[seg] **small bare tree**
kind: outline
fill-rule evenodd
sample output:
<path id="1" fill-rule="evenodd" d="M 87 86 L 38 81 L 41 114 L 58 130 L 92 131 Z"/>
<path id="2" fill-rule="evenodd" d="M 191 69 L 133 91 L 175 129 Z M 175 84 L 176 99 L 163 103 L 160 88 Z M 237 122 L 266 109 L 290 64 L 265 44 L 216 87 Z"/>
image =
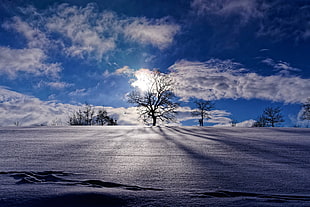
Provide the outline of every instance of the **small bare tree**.
<path id="1" fill-rule="evenodd" d="M 87 104 L 86 104 L 83 109 L 80 109 L 72 114 L 73 115 L 69 116 L 69 124 L 72 125 L 103 125 L 117 125 L 117 120 L 108 116 L 108 115 L 107 111 L 103 108 L 98 111 L 98 113 L 95 113 L 95 111 L 93 107 L 91 105 Z"/>
<path id="2" fill-rule="evenodd" d="M 308 122 L 307 127 L 309 127 L 310 117 L 310 96 L 305 103 L 303 103 L 302 107 L 302 111 L 301 120 L 307 120 Z"/>
<path id="3" fill-rule="evenodd" d="M 98 125 L 102 125 L 103 126 L 107 121 L 107 116 L 108 118 L 107 113 L 108 112 L 104 110 L 104 109 L 101 109 L 101 111 L 100 109 L 96 118 L 96 121 Z"/>
<path id="4" fill-rule="evenodd" d="M 193 116 L 198 116 L 200 117 L 199 121 L 199 125 L 202 126 L 204 125 L 204 119 L 210 119 L 211 117 L 211 110 L 214 109 L 214 103 L 213 103 L 210 101 L 201 100 L 197 100 L 194 102 L 196 106 L 196 110 L 193 112 L 192 113 Z"/>
<path id="5" fill-rule="evenodd" d="M 284 122 L 283 116 L 282 116 L 281 112 L 281 108 L 279 107 L 268 107 L 264 110 L 263 115 L 265 118 L 268 124 L 272 126 L 270 127 L 276 127 L 274 126 L 278 123 L 280 123 Z"/>
<path id="6" fill-rule="evenodd" d="M 93 108 L 90 104 L 86 103 L 85 106 L 85 107 L 84 111 L 83 111 L 86 123 L 86 125 L 92 125 L 94 113 L 94 109 Z"/>
<path id="7" fill-rule="evenodd" d="M 140 118 L 142 118 L 145 123 L 149 123 L 151 122 L 153 126 L 156 126 L 158 119 L 162 121 L 173 121 L 175 117 L 176 111 L 178 104 L 173 100 L 175 96 L 173 92 L 173 81 L 168 75 L 160 73 L 156 71 L 150 74 L 150 81 L 148 89 L 146 91 L 136 90 L 132 91 L 128 96 L 128 102 L 134 104 L 138 107 Z"/>
<path id="8" fill-rule="evenodd" d="M 281 108 L 279 107 L 266 107 L 263 113 L 256 122 L 253 126 L 256 127 L 266 127 L 268 126 L 275 127 L 276 124 L 284 122 L 283 116 L 281 113 Z"/>
<path id="9" fill-rule="evenodd" d="M 253 127 L 266 127 L 267 126 L 267 122 L 266 117 L 262 115 L 263 116 L 258 117 L 258 118 L 254 124 L 253 123 Z"/>

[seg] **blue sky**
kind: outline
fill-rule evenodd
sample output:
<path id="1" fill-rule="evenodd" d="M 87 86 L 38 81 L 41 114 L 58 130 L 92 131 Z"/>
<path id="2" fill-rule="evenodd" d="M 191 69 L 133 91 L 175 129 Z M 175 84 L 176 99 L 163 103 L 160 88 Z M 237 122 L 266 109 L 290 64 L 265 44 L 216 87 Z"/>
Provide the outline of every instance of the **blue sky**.
<path id="1" fill-rule="evenodd" d="M 144 1 L 132 0 L 92 1 L 77 0 L 65 1 L 39 1 L 3 0 L 0 4 L 0 86 L 2 95 L 1 106 L 2 113 L 12 117 L 11 122 L 18 117 L 26 123 L 33 111 L 8 111 L 26 104 L 23 100 L 27 99 L 29 104 L 36 104 L 60 107 L 62 112 L 86 102 L 96 106 L 107 106 L 123 124 L 132 124 L 133 117 L 126 118 L 126 114 L 132 114 L 133 106 L 127 103 L 125 95 L 133 89 L 132 83 L 137 80 L 138 72 L 156 69 L 175 78 L 177 84 L 176 92 L 181 104 L 179 122 L 185 125 L 198 125 L 189 115 L 190 110 L 194 107 L 191 101 L 196 98 L 214 101 L 216 108 L 214 119 L 210 120 L 210 125 L 219 124 L 227 124 L 231 118 L 246 123 L 260 115 L 266 106 L 281 106 L 286 121 L 282 126 L 292 126 L 296 124 L 301 103 L 310 97 L 310 1 L 304 0 L 289 1 L 279 0 L 272 1 L 258 0 L 224 0 L 216 1 L 206 0 Z M 44 112 L 53 115 L 50 108 Z"/>

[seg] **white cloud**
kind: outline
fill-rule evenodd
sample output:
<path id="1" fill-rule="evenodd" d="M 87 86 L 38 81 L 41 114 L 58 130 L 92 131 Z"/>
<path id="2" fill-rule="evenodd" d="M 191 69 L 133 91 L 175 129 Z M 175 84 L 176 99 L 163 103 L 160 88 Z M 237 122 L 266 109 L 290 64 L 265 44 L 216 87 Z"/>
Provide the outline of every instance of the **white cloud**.
<path id="1" fill-rule="evenodd" d="M 59 73 L 62 69 L 59 63 L 46 63 L 47 56 L 45 54 L 43 50 L 37 48 L 21 49 L 13 49 L 5 47 L 0 47 L 0 60 L 1 58 L 0 67 L 0 73 L 7 74 L 11 78 L 16 78 L 17 74 L 18 73 L 22 72 L 30 74 L 37 76 L 44 75 L 49 75 L 53 77 L 58 77 Z"/>
<path id="2" fill-rule="evenodd" d="M 250 99 L 255 98 L 276 101 L 282 101 L 288 103 L 298 103 L 303 102 L 306 98 L 310 96 L 310 80 L 297 77 L 285 77 L 281 75 L 263 76 L 256 73 L 247 72 L 242 68 L 240 64 L 227 60 L 223 61 L 215 59 L 204 62 L 193 62 L 182 60 L 170 67 L 172 77 L 174 77 L 176 85 L 176 94 L 186 100 L 191 97 L 208 100 L 215 100 L 225 98 L 231 98 L 235 99 L 240 98 Z"/>
<path id="3" fill-rule="evenodd" d="M 77 105 L 56 103 L 53 101 L 42 101 L 37 98 L 12 91 L 6 88 L 0 87 L 0 112 L 1 116 L 0 121 L 0 126 L 13 126 L 17 123 L 22 126 L 45 125 L 68 125 L 68 117 L 75 111 L 76 111 L 82 107 Z M 104 107 L 107 111 L 109 116 L 117 120 L 118 125 L 138 125 L 145 124 L 139 118 L 138 112 L 136 107 L 132 107 L 126 108 L 122 107 L 118 108 L 108 107 Z M 230 113 L 220 110 L 213 110 L 211 119 L 207 120 L 207 122 L 215 124 L 225 124 L 231 121 L 228 117 Z M 197 117 L 193 117 L 192 114 L 193 109 L 186 107 L 180 107 L 176 110 L 178 111 L 176 122 L 178 124 L 183 121 L 197 119 Z M 96 110 L 102 109 L 102 106 L 93 106 L 95 111 Z"/>
<path id="4" fill-rule="evenodd" d="M 129 68 L 129 66 L 125 66 L 123 67 L 118 69 L 113 73 L 108 75 L 125 75 L 129 77 L 130 77 L 129 83 L 131 83 L 131 87 L 132 86 L 142 91 L 147 91 L 152 83 L 152 77 L 154 73 L 155 69 L 153 71 L 149 69 L 143 68 L 136 70 Z"/>
<path id="5" fill-rule="evenodd" d="M 210 117 L 212 118 L 204 120 L 204 122 L 223 125 L 227 124 L 231 122 L 231 118 L 226 117 L 231 115 L 230 113 L 223 110 L 214 110 L 210 111 Z M 177 116 L 177 121 L 180 122 L 191 120 L 197 120 L 197 125 L 199 125 L 198 122 L 199 116 L 193 116 L 192 112 L 193 112 L 196 110 L 189 107 L 179 107 L 178 109 L 177 107 L 177 111 L 176 118 Z"/>
<path id="6" fill-rule="evenodd" d="M 310 15 L 309 10 L 309 5 L 308 1 L 287 1 L 275 0 L 275 1 L 259 0 L 192 0 L 191 5 L 194 13 L 199 16 L 206 17 L 212 22 L 216 16 L 217 20 L 228 21 L 232 24 L 231 20 L 234 19 L 239 26 L 250 22 L 250 20 L 255 20 L 255 23 L 258 27 L 257 36 L 268 36 L 274 38 L 271 40 L 278 41 L 293 37 L 296 41 L 303 41 L 310 37 L 310 23 L 309 19 Z"/>
<path id="7" fill-rule="evenodd" d="M 144 44 L 150 44 L 160 49 L 164 49 L 168 47 L 173 41 L 174 36 L 177 34 L 180 29 L 180 26 L 178 25 L 166 22 L 165 18 L 157 20 L 151 20 L 144 18 L 135 18 L 132 22 L 125 26 L 124 31 L 125 35 L 131 40 Z"/>
<path id="8" fill-rule="evenodd" d="M 132 107 L 126 108 L 122 107 L 118 108 L 109 107 L 105 107 L 105 108 L 107 111 L 109 116 L 115 119 L 117 119 L 117 123 L 120 125 L 139 125 L 144 124 L 137 118 L 139 118 L 136 107 Z"/>
<path id="9" fill-rule="evenodd" d="M 20 33 L 26 38 L 27 42 L 28 48 L 39 48 L 43 49 L 49 46 L 50 42 L 46 35 L 36 27 L 32 25 L 28 22 L 23 21 L 20 17 L 16 16 L 14 16 L 11 21 L 8 21 L 1 25 L 6 29 L 13 29 Z"/>
<path id="10" fill-rule="evenodd" d="M 236 127 L 252 127 L 253 125 L 256 121 L 251 119 L 252 120 L 246 120 L 242 122 L 236 124 Z"/>
<path id="11" fill-rule="evenodd" d="M 76 89 L 76 90 L 69 93 L 68 95 L 71 96 L 86 96 L 88 94 L 86 89 L 84 88 L 82 89 Z"/>
<path id="12" fill-rule="evenodd" d="M 180 26 L 168 22 L 167 18 L 158 19 L 154 19 L 120 16 L 112 12 L 106 11 L 99 12 L 96 3 L 90 3 L 83 7 L 74 6 L 64 3 L 40 12 L 32 7 L 28 7 L 21 9 L 23 12 L 23 17 L 19 16 L 15 16 L 10 21 L 6 21 L 2 26 L 6 29 L 13 29 L 23 35 L 27 41 L 28 48 L 44 48 L 47 52 L 52 46 L 63 51 L 66 55 L 83 59 L 94 59 L 98 61 L 102 60 L 103 56 L 117 48 L 117 43 L 123 40 L 131 42 L 135 42 L 143 45 L 148 44 L 161 49 L 167 48 L 173 41 L 174 36 L 180 30 Z"/>
<path id="13" fill-rule="evenodd" d="M 99 62 L 111 52 L 117 49 L 119 43 L 130 43 L 134 42 L 143 45 L 147 44 L 162 49 L 167 48 L 173 41 L 175 35 L 180 29 L 179 25 L 168 22 L 167 18 L 154 19 L 120 16 L 113 12 L 107 11 L 99 11 L 95 3 L 90 3 L 83 7 L 74 6 L 64 3 L 45 10 L 38 10 L 31 6 L 24 8 L 20 8 L 21 14 L 13 17 L 9 20 L 4 22 L 1 26 L 8 30 L 15 30 L 25 38 L 28 49 L 40 48 L 47 55 L 53 50 L 62 51 L 65 55 L 86 60 L 95 60 Z M 147 62 L 149 57 L 145 57 Z"/>
<path id="14" fill-rule="evenodd" d="M 309 2 L 305 1 L 270 1 L 268 9 L 265 9 L 264 15 L 259 24 L 259 30 L 257 33 L 258 36 L 267 36 L 272 37 L 274 41 L 278 41 L 283 40 L 288 38 L 292 38 L 298 41 L 302 41 L 309 38 L 310 24 L 309 17 L 310 19 L 309 6 Z"/>
<path id="15" fill-rule="evenodd" d="M 115 72 L 116 75 L 125 75 L 132 76 L 130 75 L 134 74 L 134 70 L 132 69 L 128 66 L 124 66 L 124 67 L 117 69 Z"/>
<path id="16" fill-rule="evenodd" d="M 40 81 L 37 86 L 38 88 L 39 86 L 39 88 L 48 86 L 48 87 L 56 89 L 62 89 L 73 86 L 73 84 L 68 83 L 64 82 L 60 82 L 58 81 L 52 82 Z"/>
<path id="17" fill-rule="evenodd" d="M 1 116 L 0 121 L 0 126 L 13 126 L 17 124 L 21 126 L 48 125 L 68 125 L 68 118 L 73 112 L 78 110 L 81 106 L 66 104 L 56 103 L 52 101 L 42 101 L 34 97 L 29 96 L 6 89 L 7 88 L 0 87 L 0 112 Z M 121 108 L 105 107 L 110 117 L 117 119 L 118 124 L 123 125 L 131 125 L 142 124 L 138 120 L 138 115 L 135 107 L 125 108 Z M 94 106 L 94 109 L 97 110 L 102 109 L 102 106 Z"/>
<path id="18" fill-rule="evenodd" d="M 52 102 L 45 102 L 33 97 L 14 92 L 4 88 L 0 88 L 0 111 L 1 117 L 0 122 L 0 126 L 13 126 L 18 124 L 22 126 L 43 125 L 66 125 L 70 113 L 77 109 L 77 106 Z"/>
<path id="19" fill-rule="evenodd" d="M 262 11 L 260 7 L 260 6 L 256 0 L 219 0 L 215 1 L 211 0 L 193 0 L 191 4 L 191 6 L 198 15 L 216 15 L 220 16 L 227 17 L 234 15 L 238 15 L 241 19 L 241 22 L 245 23 L 249 21 L 250 19 L 260 17 L 263 15 Z"/>
<path id="20" fill-rule="evenodd" d="M 115 48 L 116 35 L 114 30 L 117 22 L 113 14 L 108 12 L 104 13 L 99 13 L 95 11 L 95 4 L 89 4 L 85 7 L 70 6 L 67 4 L 62 4 L 50 11 L 53 13 L 52 17 L 46 18 L 46 27 L 50 33 L 59 33 L 70 41 L 62 43 L 66 46 L 64 49 L 67 55 L 82 58 L 88 58 L 95 54 L 96 59 L 100 60 L 105 53 Z"/>
<path id="21" fill-rule="evenodd" d="M 270 66 L 271 66 L 278 71 L 280 72 L 278 73 L 285 75 L 289 75 L 289 73 L 293 71 L 298 72 L 296 71 L 301 71 L 300 69 L 292 67 L 288 62 L 282 61 L 275 62 L 274 60 L 270 58 L 267 58 L 261 61 L 262 62 Z"/>

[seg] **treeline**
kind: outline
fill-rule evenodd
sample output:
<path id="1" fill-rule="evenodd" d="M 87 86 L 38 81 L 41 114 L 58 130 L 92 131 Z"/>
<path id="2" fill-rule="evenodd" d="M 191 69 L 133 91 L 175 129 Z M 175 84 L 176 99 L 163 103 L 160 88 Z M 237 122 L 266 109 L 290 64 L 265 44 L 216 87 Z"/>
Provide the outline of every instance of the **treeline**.
<path id="1" fill-rule="evenodd" d="M 95 110 L 91 105 L 87 104 L 85 104 L 85 106 L 72 114 L 69 118 L 69 125 L 82 125 L 86 126 L 95 125 L 102 125 L 100 126 L 107 125 L 117 125 L 117 120 L 109 116 L 108 117 L 107 111 L 103 108 L 96 111 Z"/>
<path id="2" fill-rule="evenodd" d="M 263 112 L 261 116 L 257 118 L 256 122 L 253 125 L 253 127 L 274 127 L 279 124 L 284 122 L 283 116 L 281 113 L 281 108 L 279 107 L 267 107 Z M 300 121 L 307 121 L 308 123 L 306 127 L 309 127 L 310 121 L 310 98 L 308 98 L 302 105 L 302 109 L 300 117 L 299 116 Z"/>
<path id="3" fill-rule="evenodd" d="M 283 110 L 279 107 L 268 107 L 266 108 L 265 108 L 261 115 L 256 119 L 252 126 L 253 127 L 272 127 L 281 126 L 281 123 L 285 122 L 284 117 L 281 112 Z M 195 101 L 196 109 L 192 113 L 193 116 L 199 116 L 200 118 L 198 119 L 200 127 L 201 126 L 203 126 L 204 120 L 205 119 L 207 120 L 212 118 L 212 109 L 214 109 L 215 104 L 209 101 L 201 100 L 197 100 Z M 306 102 L 302 105 L 302 112 L 299 117 L 300 121 L 308 121 L 308 123 L 306 127 L 310 127 L 310 98 L 308 98 Z M 231 126 L 233 126 L 233 127 L 237 125 L 237 121 L 233 119 L 231 122 Z"/>
<path id="4" fill-rule="evenodd" d="M 277 124 L 285 122 L 284 121 L 283 116 L 281 113 L 281 108 L 279 107 L 267 107 L 263 112 L 263 113 L 256 121 L 253 125 L 253 127 L 275 127 Z"/>

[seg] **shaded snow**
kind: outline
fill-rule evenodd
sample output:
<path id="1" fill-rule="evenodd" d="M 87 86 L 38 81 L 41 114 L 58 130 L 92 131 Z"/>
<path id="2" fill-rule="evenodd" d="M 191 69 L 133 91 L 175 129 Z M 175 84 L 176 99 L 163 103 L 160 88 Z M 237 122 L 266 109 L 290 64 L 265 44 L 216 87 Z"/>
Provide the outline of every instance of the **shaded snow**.
<path id="1" fill-rule="evenodd" d="M 47 127 L 33 128 L 0 128 L 0 143 L 1 147 L 0 156 L 0 206 L 156 206 L 297 206 L 310 206 L 310 162 L 309 158 L 310 150 L 310 129 L 282 128 L 218 128 L 196 127 L 117 127 L 67 127 L 51 128 Z"/>

